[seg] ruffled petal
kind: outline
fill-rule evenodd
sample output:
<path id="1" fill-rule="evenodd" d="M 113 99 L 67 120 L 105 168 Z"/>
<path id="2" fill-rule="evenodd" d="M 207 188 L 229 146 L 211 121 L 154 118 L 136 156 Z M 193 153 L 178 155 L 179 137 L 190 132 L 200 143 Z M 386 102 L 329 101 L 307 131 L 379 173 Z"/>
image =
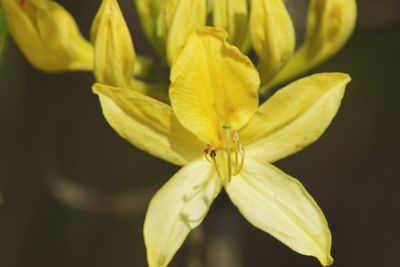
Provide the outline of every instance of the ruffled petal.
<path id="1" fill-rule="evenodd" d="M 203 28 L 193 32 L 174 63 L 171 72 L 170 98 L 175 113 L 182 125 L 199 137 L 203 142 L 218 145 L 224 134 L 223 129 L 224 124 L 229 123 L 233 129 L 239 129 L 248 122 L 255 112 L 258 106 L 258 98 L 259 76 L 251 61 L 236 48 L 230 45 L 225 41 L 226 33 L 212 28 Z"/>

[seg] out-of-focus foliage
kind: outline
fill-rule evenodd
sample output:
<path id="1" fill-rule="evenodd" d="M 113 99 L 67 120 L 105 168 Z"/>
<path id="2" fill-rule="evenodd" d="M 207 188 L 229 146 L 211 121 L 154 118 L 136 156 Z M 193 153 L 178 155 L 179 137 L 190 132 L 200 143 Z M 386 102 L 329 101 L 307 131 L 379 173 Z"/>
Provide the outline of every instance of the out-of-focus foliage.
<path id="1" fill-rule="evenodd" d="M 2 56 L 3 52 L 6 38 L 7 30 L 4 19 L 2 10 L 0 7 L 0 59 Z"/>

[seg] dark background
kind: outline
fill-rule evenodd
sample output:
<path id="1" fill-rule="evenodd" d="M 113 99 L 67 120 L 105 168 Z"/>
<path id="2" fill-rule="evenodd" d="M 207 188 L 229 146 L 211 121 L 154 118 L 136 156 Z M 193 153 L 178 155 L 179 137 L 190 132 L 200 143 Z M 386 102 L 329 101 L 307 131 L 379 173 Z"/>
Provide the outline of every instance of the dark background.
<path id="1" fill-rule="evenodd" d="M 146 265 L 142 231 L 142 225 L 147 200 L 178 168 L 137 150 L 117 135 L 104 120 L 96 97 L 90 90 L 93 79 L 91 73 L 68 73 L 48 75 L 33 69 L 10 40 L 0 68 L 0 208 L 0 267 L 141 267 Z M 359 14 L 358 26 L 350 41 L 342 51 L 314 71 L 341 71 L 350 73 L 353 79 L 347 90 L 342 106 L 334 122 L 320 140 L 303 151 L 277 163 L 285 172 L 299 178 L 324 211 L 333 235 L 333 254 L 336 266 L 390 267 L 399 265 L 400 243 L 399 167 L 400 135 L 399 117 L 400 111 L 399 65 L 400 33 L 400 4 L 394 0 L 374 1 L 358 0 Z M 204 267 L 274 266 L 320 266 L 316 260 L 295 253 L 271 237 L 254 228 L 244 220 L 225 196 L 221 195 L 213 206 L 202 227 L 191 236 L 175 258 L 171 266 Z M 89 33 L 89 26 L 100 1 L 62 1 L 64 6 L 73 14 L 85 35 Z M 134 38 L 135 46 L 139 54 L 152 53 L 139 28 L 132 3 L 120 0 Z"/>

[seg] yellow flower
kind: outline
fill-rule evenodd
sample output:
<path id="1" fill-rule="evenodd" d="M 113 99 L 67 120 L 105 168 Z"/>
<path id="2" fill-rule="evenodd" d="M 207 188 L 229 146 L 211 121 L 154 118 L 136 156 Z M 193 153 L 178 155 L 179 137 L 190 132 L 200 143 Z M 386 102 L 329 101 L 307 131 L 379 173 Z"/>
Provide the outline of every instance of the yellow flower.
<path id="1" fill-rule="evenodd" d="M 172 163 L 184 166 L 160 190 L 151 201 L 146 217 L 144 231 L 149 267 L 166 267 L 190 231 L 201 223 L 216 196 L 223 187 L 233 202 L 250 223 L 275 237 L 298 253 L 317 257 L 324 267 L 333 263 L 330 253 L 331 245 L 331 235 L 323 213 L 312 198 L 298 181 L 270 164 L 294 153 L 318 139 L 330 123 L 337 111 L 344 93 L 345 86 L 350 80 L 349 75 L 338 73 L 326 73 L 314 75 L 297 81 L 280 90 L 258 108 L 259 75 L 250 60 L 225 41 L 226 33 L 210 28 L 204 28 L 192 32 L 172 67 L 170 93 L 171 106 L 131 90 L 96 83 L 92 88 L 99 96 L 104 115 L 112 127 L 123 137 L 137 147 Z"/>
<path id="2" fill-rule="evenodd" d="M 44 71 L 53 72 L 77 70 L 92 70 L 93 60 L 93 50 L 91 44 L 83 38 L 72 16 L 62 7 L 54 1 L 44 0 L 0 0 L 6 19 L 8 29 L 11 35 L 29 62 L 37 68 Z"/>

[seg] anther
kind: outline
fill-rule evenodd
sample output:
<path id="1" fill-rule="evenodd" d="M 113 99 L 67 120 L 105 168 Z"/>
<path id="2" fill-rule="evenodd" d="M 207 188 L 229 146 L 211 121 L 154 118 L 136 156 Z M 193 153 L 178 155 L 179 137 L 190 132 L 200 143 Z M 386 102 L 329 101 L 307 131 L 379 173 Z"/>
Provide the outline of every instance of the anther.
<path id="1" fill-rule="evenodd" d="M 244 153 L 244 149 L 242 144 L 238 144 L 238 152 L 242 155 Z"/>
<path id="2" fill-rule="evenodd" d="M 235 144 L 237 144 L 239 141 L 239 136 L 237 130 L 234 130 L 233 132 L 232 139 Z"/>
<path id="3" fill-rule="evenodd" d="M 215 147 L 211 147 L 210 150 L 209 155 L 212 157 L 210 158 L 215 158 L 216 156 L 216 148 Z"/>
<path id="4" fill-rule="evenodd" d="M 210 153 L 211 145 L 209 144 L 208 143 L 203 151 L 204 153 L 209 154 Z"/>
<path id="5" fill-rule="evenodd" d="M 212 162 L 210 158 L 210 156 L 213 160 L 216 156 L 216 148 L 213 146 L 209 144 L 208 143 L 203 151 L 205 153 L 205 157 L 207 161 L 211 163 Z"/>

